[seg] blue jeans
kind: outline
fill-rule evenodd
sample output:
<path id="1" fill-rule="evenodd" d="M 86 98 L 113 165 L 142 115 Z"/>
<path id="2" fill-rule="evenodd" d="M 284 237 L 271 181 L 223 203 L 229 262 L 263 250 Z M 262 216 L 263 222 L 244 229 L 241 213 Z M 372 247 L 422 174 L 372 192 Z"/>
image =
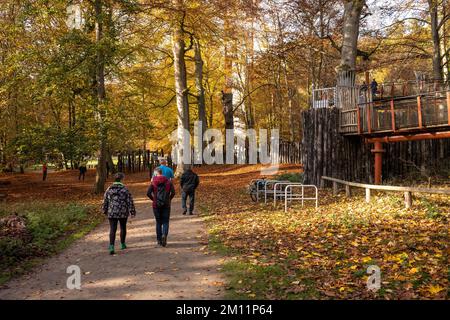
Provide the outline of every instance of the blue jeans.
<path id="1" fill-rule="evenodd" d="M 153 210 L 156 222 L 156 229 L 157 241 L 160 242 L 164 234 L 167 237 L 169 230 L 170 211 L 170 207 L 165 207 L 163 208 L 153 208 Z"/>
<path id="2" fill-rule="evenodd" d="M 189 192 L 182 191 L 182 199 L 181 197 L 182 204 L 182 208 L 185 210 L 187 210 L 187 197 L 189 196 L 190 199 L 189 204 L 189 212 L 192 213 L 194 209 L 195 195 L 195 190 L 191 190 L 193 191 L 187 191 Z"/>

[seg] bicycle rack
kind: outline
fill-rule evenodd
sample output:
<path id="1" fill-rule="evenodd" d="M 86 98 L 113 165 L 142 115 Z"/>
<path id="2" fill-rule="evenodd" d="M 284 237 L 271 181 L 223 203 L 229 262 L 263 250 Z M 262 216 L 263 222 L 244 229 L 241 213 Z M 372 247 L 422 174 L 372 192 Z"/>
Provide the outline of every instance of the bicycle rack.
<path id="1" fill-rule="evenodd" d="M 291 184 L 286 186 L 285 193 L 285 212 L 287 212 L 288 204 L 288 199 L 291 203 L 292 200 L 301 200 L 302 202 L 302 208 L 305 200 L 315 200 L 315 207 L 318 208 L 318 188 L 314 185 L 299 185 Z M 304 196 L 304 192 L 305 188 L 314 188 L 315 190 L 315 197 L 313 198 L 305 198 Z M 295 193 L 290 193 L 289 196 L 291 197 L 288 197 L 288 191 L 291 190 L 297 187 L 301 187 L 301 193 L 293 194 Z"/>
<path id="2" fill-rule="evenodd" d="M 274 206 L 276 206 L 276 199 L 277 195 L 280 196 L 284 197 L 285 195 L 284 191 L 281 188 L 281 186 L 296 185 L 303 185 L 302 183 L 286 182 L 277 182 L 276 184 L 275 182 L 273 195 L 274 202 Z M 278 191 L 278 186 L 280 186 L 280 192 L 276 192 Z"/>

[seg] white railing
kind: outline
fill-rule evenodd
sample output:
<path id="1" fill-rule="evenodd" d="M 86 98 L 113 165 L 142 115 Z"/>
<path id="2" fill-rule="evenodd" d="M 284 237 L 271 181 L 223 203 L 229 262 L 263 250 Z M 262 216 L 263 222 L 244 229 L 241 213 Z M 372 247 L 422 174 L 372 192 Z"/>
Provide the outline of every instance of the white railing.
<path id="1" fill-rule="evenodd" d="M 318 208 L 318 188 L 314 185 L 306 185 L 290 184 L 292 185 L 287 185 L 285 191 L 285 212 L 287 212 L 288 204 L 288 199 L 290 203 L 293 200 L 301 200 L 302 204 L 302 208 L 305 200 L 315 200 L 315 207 Z M 315 191 L 315 197 L 313 198 L 309 197 L 305 197 L 305 188 L 313 188 Z M 301 188 L 301 193 L 292 193 L 292 188 Z"/>
<path id="2" fill-rule="evenodd" d="M 265 184 L 264 185 L 264 203 L 267 203 L 267 195 L 269 194 L 273 194 L 274 190 L 268 189 L 268 185 L 275 184 L 280 182 L 284 182 L 286 181 L 272 180 L 266 180 Z"/>
<path id="3" fill-rule="evenodd" d="M 273 194 L 274 206 L 276 206 L 276 202 L 277 196 L 285 197 L 284 189 L 283 191 L 282 189 L 283 186 L 292 185 L 302 185 L 302 183 L 295 183 L 288 181 L 284 182 L 279 182 L 275 183 L 274 188 Z M 278 190 L 278 187 L 280 187 L 280 190 Z"/>
<path id="4" fill-rule="evenodd" d="M 328 108 L 335 107 L 336 99 L 336 88 L 334 87 L 330 87 L 332 88 L 327 88 L 313 89 L 312 94 L 312 108 Z"/>

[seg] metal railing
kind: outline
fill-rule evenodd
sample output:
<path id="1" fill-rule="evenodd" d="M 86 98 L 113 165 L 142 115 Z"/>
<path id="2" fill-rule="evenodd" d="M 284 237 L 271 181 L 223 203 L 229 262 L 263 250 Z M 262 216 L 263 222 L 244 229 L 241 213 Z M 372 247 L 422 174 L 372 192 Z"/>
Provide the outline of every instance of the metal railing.
<path id="1" fill-rule="evenodd" d="M 293 200 L 301 200 L 302 206 L 303 208 L 304 204 L 304 200 L 315 200 L 315 207 L 318 208 L 318 188 L 314 185 L 305 185 L 291 184 L 286 186 L 285 193 L 285 212 L 287 212 L 288 206 L 288 199 L 290 203 Z M 315 197 L 305 197 L 305 188 L 311 188 L 315 190 Z M 301 193 L 292 193 L 292 188 L 301 188 Z"/>
<path id="2" fill-rule="evenodd" d="M 275 183 L 274 188 L 273 194 L 274 206 L 276 206 L 276 202 L 277 196 L 280 197 L 284 197 L 285 195 L 284 190 L 282 190 L 283 185 L 284 186 L 291 185 L 304 185 L 301 183 L 295 183 L 288 181 L 284 182 L 279 182 Z M 280 187 L 279 189 L 278 191 L 278 187 Z"/>
<path id="3" fill-rule="evenodd" d="M 284 198 L 285 202 L 285 212 L 287 212 L 287 201 L 291 202 L 294 200 L 300 200 L 302 204 L 302 208 L 304 205 L 304 201 L 311 200 L 315 200 L 315 207 L 318 208 L 318 188 L 314 185 L 305 185 L 301 183 L 296 183 L 288 181 L 272 180 L 260 179 L 252 180 L 252 182 L 256 182 L 256 193 L 257 201 L 261 200 L 260 199 L 260 194 L 264 193 L 264 203 L 267 203 L 267 199 L 268 195 L 273 195 L 273 204 L 275 208 L 277 198 Z M 314 189 L 315 193 L 314 197 L 305 196 L 305 189 Z M 293 193 L 293 188 L 301 188 L 301 193 Z M 259 188 L 260 182 L 264 182 L 263 190 Z M 269 187 L 273 185 L 273 189 Z M 283 187 L 285 188 L 283 191 Z"/>

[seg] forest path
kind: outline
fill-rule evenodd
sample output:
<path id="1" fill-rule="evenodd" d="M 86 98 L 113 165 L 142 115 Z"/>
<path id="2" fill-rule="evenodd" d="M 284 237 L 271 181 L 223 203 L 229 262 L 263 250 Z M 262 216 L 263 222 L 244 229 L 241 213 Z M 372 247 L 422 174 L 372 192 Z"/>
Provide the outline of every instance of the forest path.
<path id="1" fill-rule="evenodd" d="M 28 274 L 11 281 L 0 292 L 0 299 L 221 299 L 224 293 L 223 280 L 220 270 L 219 258 L 207 252 L 207 236 L 202 218 L 196 215 L 183 217 L 179 198 L 175 198 L 172 203 L 170 227 L 167 248 L 156 246 L 155 225 L 151 204 L 145 194 L 146 183 L 134 183 L 129 186 L 135 201 L 137 216 L 129 221 L 127 235 L 127 250 L 120 250 L 119 229 L 116 238 L 116 254 L 112 256 L 108 254 L 107 248 L 108 244 L 109 225 L 106 221 L 82 239 L 76 242 L 63 252 L 49 259 L 45 264 Z M 78 265 L 81 270 L 81 290 L 67 288 L 66 283 L 69 275 L 66 270 L 69 265 Z"/>

